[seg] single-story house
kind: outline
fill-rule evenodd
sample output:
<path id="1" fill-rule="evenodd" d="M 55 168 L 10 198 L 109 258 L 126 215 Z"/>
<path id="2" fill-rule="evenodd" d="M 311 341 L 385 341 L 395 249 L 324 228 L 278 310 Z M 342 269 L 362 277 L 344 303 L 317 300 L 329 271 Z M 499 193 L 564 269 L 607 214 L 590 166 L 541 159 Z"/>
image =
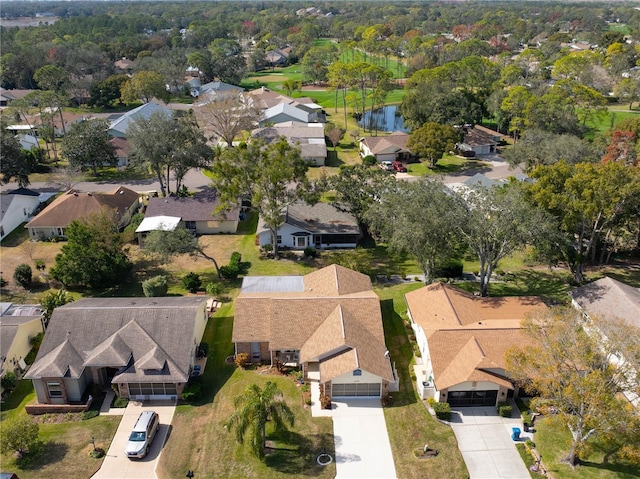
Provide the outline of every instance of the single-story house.
<path id="1" fill-rule="evenodd" d="M 141 118 L 149 119 L 153 113 L 160 112 L 164 114 L 168 117 L 173 117 L 173 111 L 157 103 L 150 102 L 135 108 L 125 113 L 112 121 L 109 127 L 108 133 L 113 137 L 126 138 L 129 125 L 133 122 Z"/>
<path id="2" fill-rule="evenodd" d="M 370 156 L 374 156 L 378 162 L 387 161 L 399 161 L 408 162 L 414 160 L 415 156 L 407 146 L 410 135 L 406 133 L 398 131 L 386 136 L 367 137 L 360 139 L 359 143 L 360 155 L 363 157 Z"/>
<path id="3" fill-rule="evenodd" d="M 130 73 L 132 70 L 134 66 L 134 62 L 130 60 L 129 61 L 126 57 L 122 57 L 122 58 L 114 62 L 114 68 L 121 71 Z"/>
<path id="4" fill-rule="evenodd" d="M 385 397 L 395 386 L 397 377 L 392 369 L 385 343 L 379 299 L 372 289 L 370 277 L 337 265 L 332 265 L 303 276 L 245 277 L 236 304 L 232 337 L 236 355 L 246 352 L 253 363 L 281 364 L 301 367 L 306 381 L 319 381 L 328 397 Z"/>
<path id="5" fill-rule="evenodd" d="M 259 122 L 259 126 L 262 126 L 290 121 L 306 123 L 312 123 L 313 114 L 306 109 L 301 108 L 293 103 L 278 103 L 278 104 L 265 110 Z"/>
<path id="6" fill-rule="evenodd" d="M 327 149 L 325 140 L 324 125 L 320 123 L 306 123 L 289 121 L 289 122 L 278 123 L 271 127 L 260 128 L 253 130 L 251 134 L 252 138 L 261 138 L 271 142 L 275 141 L 281 137 L 285 137 L 289 143 L 300 148 L 302 158 L 314 166 L 324 166 L 327 156 Z"/>
<path id="7" fill-rule="evenodd" d="M 59 196 L 33 219 L 24 226 L 28 228 L 30 238 L 34 240 L 43 240 L 53 236 L 58 237 L 65 237 L 65 231 L 72 221 L 83 218 L 101 211 L 105 208 L 114 212 L 114 217 L 117 222 L 118 228 L 124 228 L 130 221 L 132 216 L 140 207 L 139 194 L 131 189 L 121 186 L 111 192 L 87 193 L 71 190 Z"/>
<path id="8" fill-rule="evenodd" d="M 209 99 L 215 99 L 219 95 L 241 94 L 244 90 L 243 88 L 235 85 L 230 84 L 220 81 L 213 81 L 200 86 L 195 90 L 190 91 L 192 96 L 197 97 L 204 94 L 208 95 Z"/>
<path id="9" fill-rule="evenodd" d="M 278 230 L 277 238 L 278 246 L 287 248 L 303 250 L 307 247 L 313 247 L 317 249 L 355 248 L 362 235 L 359 225 L 353 215 L 340 211 L 333 206 L 327 203 L 320 202 L 312 206 L 302 202 L 298 202 L 285 208 L 283 212 L 282 223 Z M 257 231 L 257 235 L 260 246 L 264 246 L 272 243 L 271 232 L 264 222 L 260 219 Z"/>
<path id="10" fill-rule="evenodd" d="M 468 152 L 472 152 L 477 156 L 491 154 L 496 152 L 496 147 L 500 141 L 500 139 L 496 140 L 496 135 L 487 132 L 488 129 L 477 125 L 472 128 L 466 130 L 463 141 L 457 144 L 457 148 L 462 151 Z"/>
<path id="11" fill-rule="evenodd" d="M 277 50 L 272 50 L 265 53 L 265 58 L 271 67 L 282 66 L 286 66 L 288 59 L 288 55 L 285 55 L 283 51 Z"/>
<path id="12" fill-rule="evenodd" d="M 181 224 L 195 235 L 203 235 L 225 233 L 236 233 L 239 221 L 240 213 L 240 206 L 225 212 L 216 212 L 220 204 L 220 200 L 215 191 L 211 189 L 206 189 L 190 197 L 156 197 L 150 198 L 145 214 L 145 220 L 149 220 L 146 225 L 144 221 L 136 231 L 141 242 L 146 232 L 154 230 L 148 228 L 153 222 L 163 226 L 154 229 L 167 230 L 172 225 L 172 229 Z M 157 217 L 168 218 L 173 218 L 173 220 L 166 219 L 158 223 L 152 219 Z M 175 224 L 176 217 L 180 223 Z"/>
<path id="13" fill-rule="evenodd" d="M 129 145 L 128 141 L 124 138 L 120 137 L 114 137 L 108 141 L 114 146 L 116 155 L 118 161 L 116 166 L 119 168 L 123 168 L 128 165 L 129 151 Z"/>
<path id="14" fill-rule="evenodd" d="M 175 399 L 182 391 L 190 376 L 208 319 L 206 308 L 207 298 L 202 296 L 185 297 L 121 298 L 86 298 L 55 308 L 36 359 L 24 378 L 32 379 L 38 402 L 31 411 L 47 412 L 47 405 L 88 404 L 92 384 L 103 389 L 116 387 L 120 396 L 134 400 Z"/>
<path id="15" fill-rule="evenodd" d="M 505 354 L 508 349 L 528 344 L 528 340 L 521 330 L 521 320 L 528 314 L 547 307 L 538 297 L 517 297 L 481 298 L 447 284 L 435 283 L 405 294 L 409 316 L 424 363 L 416 367 L 417 385 L 422 398 L 432 397 L 438 402 L 447 402 L 452 406 L 493 406 L 518 392 L 517 387 L 510 379 L 506 366 Z"/>
<path id="16" fill-rule="evenodd" d="M 0 87 L 0 107 L 4 107 L 8 106 L 14 100 L 23 98 L 36 90 L 28 89 L 6 89 Z"/>
<path id="17" fill-rule="evenodd" d="M 19 188 L 4 194 L 0 195 L 0 239 L 2 239 L 22 223 L 29 220 L 40 205 L 41 202 L 45 201 L 52 195 L 51 193 L 41 194 L 26 188 Z"/>
<path id="18" fill-rule="evenodd" d="M 0 306 L 0 377 L 4 377 L 6 373 L 11 372 L 18 374 L 25 370 L 27 366 L 24 359 L 32 348 L 31 340 L 44 331 L 41 318 L 42 312 L 40 305 L 30 305 L 7 303 L 2 302 Z"/>

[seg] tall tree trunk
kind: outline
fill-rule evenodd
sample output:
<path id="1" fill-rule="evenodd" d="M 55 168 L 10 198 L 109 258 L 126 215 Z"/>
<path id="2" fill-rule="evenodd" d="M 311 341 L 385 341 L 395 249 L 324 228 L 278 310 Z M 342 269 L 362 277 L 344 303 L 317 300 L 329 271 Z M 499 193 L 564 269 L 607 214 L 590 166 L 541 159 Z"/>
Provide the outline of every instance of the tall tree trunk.
<path id="1" fill-rule="evenodd" d="M 213 263 L 216 270 L 217 275 L 218 279 L 222 278 L 219 267 L 218 263 L 214 257 L 207 255 L 199 246 L 194 250 L 204 258 L 212 262 Z"/>

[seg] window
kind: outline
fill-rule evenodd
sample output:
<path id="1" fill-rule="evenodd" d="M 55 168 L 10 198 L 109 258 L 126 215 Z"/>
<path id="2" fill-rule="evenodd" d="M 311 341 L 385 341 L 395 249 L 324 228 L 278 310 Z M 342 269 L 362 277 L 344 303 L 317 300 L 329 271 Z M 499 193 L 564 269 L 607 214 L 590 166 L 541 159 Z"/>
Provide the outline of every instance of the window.
<path id="1" fill-rule="evenodd" d="M 185 228 L 189 230 L 194 231 L 196 230 L 196 222 L 194 221 L 185 221 Z"/>
<path id="2" fill-rule="evenodd" d="M 362 370 L 358 369 L 357 369 L 353 371 L 353 376 L 361 376 L 362 374 Z"/>
<path id="3" fill-rule="evenodd" d="M 0 226 L 0 237 L 4 236 L 5 232 L 4 234 L 4 230 L 3 226 Z"/>
<path id="4" fill-rule="evenodd" d="M 282 237 L 281 235 L 277 235 L 277 242 L 278 244 L 282 244 Z"/>
<path id="5" fill-rule="evenodd" d="M 63 393 L 61 385 L 59 382 L 47 382 L 47 386 L 49 393 L 49 397 L 62 397 Z"/>
<path id="6" fill-rule="evenodd" d="M 306 247 L 307 244 L 306 237 L 297 237 L 296 240 L 296 246 L 299 247 Z"/>

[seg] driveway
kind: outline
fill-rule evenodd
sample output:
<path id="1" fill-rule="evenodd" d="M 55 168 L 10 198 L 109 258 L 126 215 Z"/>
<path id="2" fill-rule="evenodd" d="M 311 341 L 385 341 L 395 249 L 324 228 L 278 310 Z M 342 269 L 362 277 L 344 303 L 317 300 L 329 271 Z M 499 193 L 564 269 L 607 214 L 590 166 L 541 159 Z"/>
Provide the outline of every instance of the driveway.
<path id="1" fill-rule="evenodd" d="M 334 439 L 336 455 L 336 479 L 364 478 L 369 479 L 396 479 L 396 473 L 384 415 L 380 400 L 375 398 L 369 399 L 351 399 L 334 401 L 330 415 L 333 420 Z"/>
<path id="2" fill-rule="evenodd" d="M 125 410 L 121 421 L 100 470 L 94 475 L 92 479 L 152 479 L 156 477 L 155 470 L 164 444 L 168 435 L 175 410 L 175 403 L 171 401 L 158 401 L 141 403 L 136 401 L 131 401 Z M 153 410 L 158 413 L 160 424 L 149 453 L 146 457 L 140 460 L 129 460 L 123 452 L 130 433 L 140 413 L 146 410 Z"/>
<path id="3" fill-rule="evenodd" d="M 458 442 L 458 446 L 469 471 L 470 479 L 530 479 L 530 475 L 519 454 L 511 437 L 512 427 L 518 427 L 523 431 L 522 421 L 518 418 L 503 418 L 498 415 L 495 407 L 466 407 L 454 409 L 450 423 Z M 531 438 L 531 434 L 522 432 L 520 437 L 522 441 Z"/>

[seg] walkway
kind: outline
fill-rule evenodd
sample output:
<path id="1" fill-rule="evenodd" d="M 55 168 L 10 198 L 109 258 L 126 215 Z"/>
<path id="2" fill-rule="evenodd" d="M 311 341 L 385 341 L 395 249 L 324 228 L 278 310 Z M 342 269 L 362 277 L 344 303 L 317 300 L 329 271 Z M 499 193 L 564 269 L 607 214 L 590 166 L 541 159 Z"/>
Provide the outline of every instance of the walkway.
<path id="1" fill-rule="evenodd" d="M 515 442 L 511 438 L 512 427 L 519 427 L 523 432 L 523 426 L 520 418 L 503 418 L 498 415 L 495 407 L 462 407 L 454 409 L 450 423 L 458 442 L 458 446 L 469 471 L 470 479 L 530 479 L 530 475 L 515 446 Z M 522 432 L 520 436 L 522 441 L 531 438 L 531 434 Z M 514 407 L 514 415 L 519 411 Z"/>
<path id="2" fill-rule="evenodd" d="M 389 441 L 383 409 L 378 398 L 357 398 L 334 401 L 332 410 L 324 410 L 320 408 L 319 395 L 319 386 L 317 382 L 311 382 L 312 402 L 312 416 L 332 416 L 336 457 L 336 479 L 350 479 L 354 478 L 371 479 L 395 479 L 396 475 L 394 462 Z"/>

